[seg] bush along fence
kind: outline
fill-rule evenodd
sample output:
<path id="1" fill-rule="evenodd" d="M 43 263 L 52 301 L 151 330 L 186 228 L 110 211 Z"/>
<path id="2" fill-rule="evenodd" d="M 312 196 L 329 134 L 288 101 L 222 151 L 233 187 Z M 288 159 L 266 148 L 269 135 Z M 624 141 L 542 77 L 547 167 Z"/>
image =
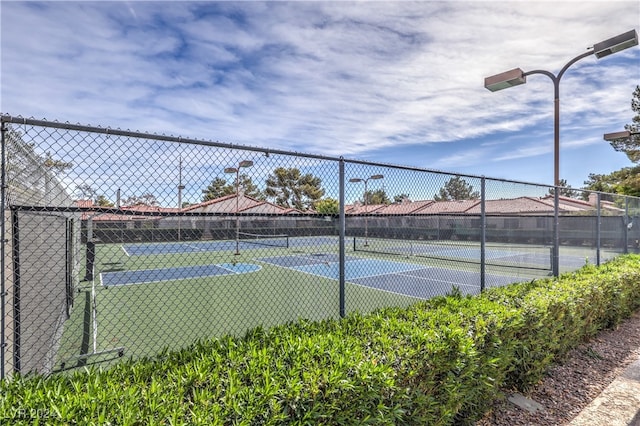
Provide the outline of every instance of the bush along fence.
<path id="1" fill-rule="evenodd" d="M 366 315 L 353 313 L 340 320 L 309 321 L 303 320 L 269 329 L 255 328 L 242 337 L 227 337 L 202 341 L 180 351 L 167 351 L 154 358 L 123 362 L 108 370 L 96 369 L 47 377 L 15 377 L 0 383 L 0 412 L 16 423 L 31 424 L 33 414 L 54 421 L 90 424 L 263 424 L 398 424 L 434 425 L 469 424 L 480 418 L 503 388 L 524 390 L 539 380 L 548 366 L 571 348 L 604 328 L 615 326 L 640 307 L 640 255 L 628 255 L 598 267 L 588 266 L 575 273 L 488 290 L 480 296 L 444 295 L 404 308 L 382 308 Z"/>
<path id="2" fill-rule="evenodd" d="M 265 330 L 303 318 L 312 321 L 337 319 L 387 308 L 402 308 L 458 289 L 462 295 L 477 295 L 492 288 L 557 275 L 638 251 L 640 244 L 640 198 L 438 171 L 176 137 L 0 115 L 2 144 L 0 205 L 4 213 L 0 234 L 0 379 L 27 373 L 53 374 L 94 365 L 109 366 L 122 361 L 156 356 L 162 349 L 179 350 L 204 339 L 242 335 L 259 326 Z"/>

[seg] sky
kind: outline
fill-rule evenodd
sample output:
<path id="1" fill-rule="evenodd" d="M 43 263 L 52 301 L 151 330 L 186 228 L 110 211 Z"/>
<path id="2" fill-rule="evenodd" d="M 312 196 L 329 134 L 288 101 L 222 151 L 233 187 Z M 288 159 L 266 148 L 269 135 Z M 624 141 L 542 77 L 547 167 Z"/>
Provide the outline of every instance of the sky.
<path id="1" fill-rule="evenodd" d="M 544 75 L 529 75 L 526 84 L 493 93 L 484 88 L 485 77 L 518 67 L 525 71 L 544 70 L 557 74 L 565 64 L 599 42 L 630 30 L 640 31 L 640 2 L 635 1 L 560 1 L 280 2 L 96 1 L 0 2 L 0 110 L 3 114 L 172 135 L 451 172 L 546 184 L 553 184 L 553 83 Z M 603 138 L 603 134 L 623 130 L 635 115 L 631 108 L 632 91 L 640 84 L 640 50 L 637 46 L 599 60 L 593 54 L 571 65 L 560 82 L 560 177 L 574 188 L 582 188 L 590 173 L 606 174 L 632 164 L 623 153 L 616 152 Z"/>

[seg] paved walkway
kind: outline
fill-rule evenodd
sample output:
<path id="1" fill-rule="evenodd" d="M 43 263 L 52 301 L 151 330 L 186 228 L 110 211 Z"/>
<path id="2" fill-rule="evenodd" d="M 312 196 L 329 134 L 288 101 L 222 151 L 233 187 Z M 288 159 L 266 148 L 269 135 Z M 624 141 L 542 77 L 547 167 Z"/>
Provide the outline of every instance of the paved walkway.
<path id="1" fill-rule="evenodd" d="M 618 377 L 595 399 L 577 416 L 569 423 L 569 426 L 640 426 L 640 358 L 628 366 L 622 374 Z"/>

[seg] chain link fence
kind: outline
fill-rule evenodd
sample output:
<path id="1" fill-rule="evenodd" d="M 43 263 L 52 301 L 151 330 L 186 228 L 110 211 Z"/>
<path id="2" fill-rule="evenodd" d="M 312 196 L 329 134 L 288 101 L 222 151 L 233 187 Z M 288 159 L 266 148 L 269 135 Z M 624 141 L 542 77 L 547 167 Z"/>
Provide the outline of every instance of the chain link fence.
<path id="1" fill-rule="evenodd" d="M 390 165 L 134 132 L 42 121 L 2 115 L 2 280 L 1 299 L 2 378 L 17 372 L 50 374 L 89 365 L 109 365 L 122 359 L 158 355 L 162 350 L 182 348 L 198 340 L 230 334 L 239 335 L 256 326 L 267 327 L 303 318 L 318 320 L 389 306 L 407 306 L 419 300 L 458 291 L 464 294 L 478 294 L 485 288 L 554 275 L 638 249 L 640 203 L 636 198 Z"/>

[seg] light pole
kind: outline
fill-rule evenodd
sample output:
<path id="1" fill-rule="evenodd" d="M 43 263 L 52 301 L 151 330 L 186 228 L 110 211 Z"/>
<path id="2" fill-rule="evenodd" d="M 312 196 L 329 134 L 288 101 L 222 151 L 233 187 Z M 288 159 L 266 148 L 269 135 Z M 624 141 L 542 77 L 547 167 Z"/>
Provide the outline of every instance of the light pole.
<path id="1" fill-rule="evenodd" d="M 559 189 L 560 184 L 559 169 L 559 120 L 560 116 L 559 85 L 562 77 L 569 67 L 579 60 L 591 55 L 595 55 L 599 59 L 638 44 L 638 37 L 635 29 L 593 45 L 588 51 L 572 59 L 555 75 L 548 71 L 542 70 L 536 70 L 525 72 L 518 68 L 485 78 L 485 88 L 493 92 L 525 83 L 527 75 L 538 74 L 545 75 L 551 79 L 554 85 L 554 180 L 555 192 L 554 225 L 554 236 L 552 268 L 554 276 L 559 276 L 559 245 L 560 241 L 559 230 Z"/>
<path id="2" fill-rule="evenodd" d="M 182 159 L 180 155 L 179 157 L 179 173 L 178 196 L 178 206 L 177 206 L 179 211 L 183 209 L 182 202 L 182 193 L 185 188 L 185 187 L 182 182 Z M 178 216 L 178 241 L 181 241 L 181 217 L 183 216 Z"/>
<path id="3" fill-rule="evenodd" d="M 365 240 L 364 247 L 368 246 L 368 220 L 367 213 L 368 215 L 367 202 L 367 185 L 369 180 L 375 180 L 382 179 L 384 176 L 381 174 L 377 174 L 365 179 L 361 178 L 352 178 L 348 181 L 353 183 L 358 182 L 364 182 L 364 195 L 363 200 L 365 211 Z"/>
<path id="4" fill-rule="evenodd" d="M 545 75 L 551 79 L 554 85 L 554 186 L 560 186 L 559 169 L 559 86 L 562 77 L 569 67 L 579 60 L 591 55 L 595 55 L 599 59 L 628 48 L 638 44 L 638 38 L 636 30 L 632 30 L 594 45 L 586 52 L 577 56 L 567 63 L 557 75 L 545 70 L 536 70 L 525 72 L 518 68 L 485 78 L 485 88 L 493 92 L 526 83 L 526 76 L 534 74 L 541 74 Z"/>
<path id="5" fill-rule="evenodd" d="M 244 160 L 239 163 L 237 167 L 228 167 L 224 169 L 224 173 L 229 174 L 235 174 L 236 176 L 235 187 L 236 185 L 236 250 L 235 255 L 239 255 L 239 228 L 240 230 L 239 213 L 239 173 L 241 168 L 247 168 L 253 166 L 253 161 L 248 160 Z"/>

